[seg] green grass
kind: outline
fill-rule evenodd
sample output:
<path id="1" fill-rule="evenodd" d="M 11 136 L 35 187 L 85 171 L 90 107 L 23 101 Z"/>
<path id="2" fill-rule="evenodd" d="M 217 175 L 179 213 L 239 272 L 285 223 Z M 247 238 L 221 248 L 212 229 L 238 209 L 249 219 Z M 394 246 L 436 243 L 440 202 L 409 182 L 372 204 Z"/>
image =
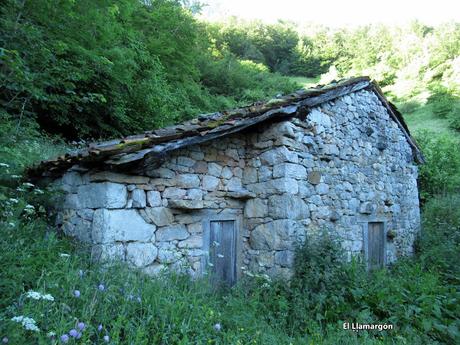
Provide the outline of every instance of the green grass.
<path id="1" fill-rule="evenodd" d="M 297 76 L 293 76 L 295 77 L 289 77 L 290 80 L 299 84 L 303 87 L 301 88 L 310 88 L 317 85 L 319 83 L 320 77 L 309 78 L 305 77 Z"/>
<path id="2" fill-rule="evenodd" d="M 408 126 L 410 131 L 413 133 L 419 132 L 423 130 L 428 130 L 437 134 L 443 134 L 460 137 L 460 133 L 450 128 L 449 127 L 449 121 L 446 119 L 440 118 L 434 114 L 433 114 L 431 105 L 421 105 L 414 110 L 410 112 L 403 113 L 404 120 L 405 120 Z M 400 105 L 397 105 L 399 109 L 399 107 L 404 108 Z"/>

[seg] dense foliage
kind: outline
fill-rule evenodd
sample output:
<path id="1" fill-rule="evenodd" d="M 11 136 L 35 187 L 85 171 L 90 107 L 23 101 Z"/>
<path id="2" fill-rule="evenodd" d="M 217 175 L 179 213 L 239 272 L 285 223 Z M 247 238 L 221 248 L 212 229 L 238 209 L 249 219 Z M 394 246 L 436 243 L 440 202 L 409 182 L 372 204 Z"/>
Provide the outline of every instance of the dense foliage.
<path id="1" fill-rule="evenodd" d="M 7 115 L 18 123 L 33 119 L 49 132 L 62 134 L 68 138 L 96 137 L 130 134 L 186 119 L 198 113 L 235 106 L 239 102 L 249 102 L 294 90 L 297 86 L 285 78 L 267 72 L 263 67 L 236 59 L 229 51 L 216 49 L 204 25 L 197 22 L 189 11 L 173 0 L 157 0 L 146 2 L 135 0 L 106 1 L 39 0 L 35 1 L 6 0 L 0 10 L 0 72 L 1 78 L 0 101 L 2 117 Z"/>

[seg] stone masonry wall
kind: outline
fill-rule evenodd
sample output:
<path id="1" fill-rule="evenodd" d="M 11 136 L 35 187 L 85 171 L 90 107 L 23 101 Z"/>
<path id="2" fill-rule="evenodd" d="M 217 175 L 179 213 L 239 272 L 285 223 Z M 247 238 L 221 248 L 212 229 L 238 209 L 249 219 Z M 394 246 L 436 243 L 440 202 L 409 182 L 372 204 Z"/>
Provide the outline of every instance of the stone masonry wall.
<path id="1" fill-rule="evenodd" d="M 175 151 L 159 169 L 147 169 L 145 176 L 129 176 L 106 171 L 94 172 L 70 171 L 58 182 L 66 192 L 58 221 L 65 233 L 91 244 L 93 255 L 97 258 L 118 258 L 153 275 L 164 267 L 186 270 L 193 275 L 202 274 L 205 262 L 204 255 L 208 249 L 203 242 L 203 220 L 224 215 L 242 219 L 239 242 L 238 273 L 246 270 L 287 278 L 291 273 L 295 244 L 314 232 L 327 228 L 339 237 L 348 255 L 364 254 L 364 234 L 368 222 L 383 221 L 388 233 L 386 248 L 387 263 L 411 253 L 414 237 L 419 228 L 418 192 L 416 183 L 417 169 L 412 159 L 411 149 L 401 131 L 372 92 L 359 91 L 314 108 L 304 121 L 298 119 L 260 126 L 248 134 L 239 133 L 229 137 Z"/>

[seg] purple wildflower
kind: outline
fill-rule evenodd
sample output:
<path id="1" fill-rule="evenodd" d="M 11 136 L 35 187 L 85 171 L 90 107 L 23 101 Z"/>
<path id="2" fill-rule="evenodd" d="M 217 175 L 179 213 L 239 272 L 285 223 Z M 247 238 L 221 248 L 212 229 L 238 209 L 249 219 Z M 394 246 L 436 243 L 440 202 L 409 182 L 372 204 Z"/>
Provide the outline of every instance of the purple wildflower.
<path id="1" fill-rule="evenodd" d="M 60 338 L 60 339 L 63 343 L 67 343 L 69 340 L 69 336 L 67 334 L 63 334 Z"/>
<path id="2" fill-rule="evenodd" d="M 102 324 L 99 324 L 97 328 L 97 329 L 99 332 L 102 331 L 103 327 Z"/>
<path id="3" fill-rule="evenodd" d="M 107 335 L 106 335 L 103 337 L 104 341 L 108 343 L 110 341 L 110 337 Z"/>
<path id="4" fill-rule="evenodd" d="M 85 323 L 81 322 L 80 321 L 77 325 L 78 329 L 81 331 L 83 331 L 84 330 L 86 326 Z"/>
<path id="5" fill-rule="evenodd" d="M 10 340 L 6 337 L 3 337 L 2 339 L 2 343 L 7 344 L 9 341 Z"/>
<path id="6" fill-rule="evenodd" d="M 80 332 L 79 331 L 76 337 L 76 339 L 80 339 L 82 337 L 82 333 Z"/>
<path id="7" fill-rule="evenodd" d="M 216 323 L 214 326 L 214 328 L 216 331 L 220 331 L 221 329 L 221 324 L 220 323 Z"/>
<path id="8" fill-rule="evenodd" d="M 79 290 L 74 290 L 74 292 L 73 293 L 76 298 L 79 298 L 81 294 Z"/>
<path id="9" fill-rule="evenodd" d="M 75 338 L 78 334 L 78 331 L 76 329 L 72 329 L 69 331 L 69 335 Z"/>
<path id="10" fill-rule="evenodd" d="M 104 291 L 105 290 L 105 286 L 103 284 L 99 284 L 98 288 L 100 291 Z"/>

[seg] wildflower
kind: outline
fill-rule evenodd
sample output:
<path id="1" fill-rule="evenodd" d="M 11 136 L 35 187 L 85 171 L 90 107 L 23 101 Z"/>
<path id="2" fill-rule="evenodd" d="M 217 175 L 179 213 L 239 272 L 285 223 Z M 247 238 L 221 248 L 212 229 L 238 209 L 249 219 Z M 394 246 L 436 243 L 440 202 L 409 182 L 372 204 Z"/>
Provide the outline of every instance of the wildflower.
<path id="1" fill-rule="evenodd" d="M 74 290 L 74 292 L 73 293 L 76 298 L 79 298 L 81 294 L 79 290 Z"/>
<path id="2" fill-rule="evenodd" d="M 36 208 L 32 205 L 28 204 L 25 206 L 25 209 L 34 209 Z"/>
<path id="3" fill-rule="evenodd" d="M 18 187 L 15 189 L 19 192 L 25 192 L 25 189 L 20 187 Z"/>
<path id="4" fill-rule="evenodd" d="M 220 323 L 216 323 L 213 327 L 216 331 L 220 331 L 221 329 L 221 324 Z"/>
<path id="5" fill-rule="evenodd" d="M 141 302 L 142 301 L 140 296 L 139 297 L 138 295 L 137 300 L 140 304 Z"/>
<path id="6" fill-rule="evenodd" d="M 107 335 L 106 335 L 103 337 L 104 341 L 108 343 L 110 341 L 110 337 Z"/>
<path id="7" fill-rule="evenodd" d="M 18 199 L 13 198 L 9 198 L 9 201 L 12 203 L 17 204 L 18 203 Z"/>
<path id="8" fill-rule="evenodd" d="M 9 164 L 4 163 L 0 163 L 0 167 L 10 168 L 8 167 L 10 167 Z"/>
<path id="9" fill-rule="evenodd" d="M 56 333 L 52 331 L 51 331 L 47 333 L 47 336 L 51 338 L 54 338 L 56 335 Z"/>
<path id="10" fill-rule="evenodd" d="M 70 254 L 62 253 L 60 253 L 59 256 L 62 257 L 70 257 Z"/>
<path id="11" fill-rule="evenodd" d="M 69 331 L 69 335 L 74 338 L 77 336 L 78 332 L 76 329 L 72 329 Z"/>
<path id="12" fill-rule="evenodd" d="M 104 291 L 105 290 L 105 286 L 103 284 L 99 284 L 98 288 L 100 291 Z"/>
<path id="13" fill-rule="evenodd" d="M 54 297 L 52 295 L 48 294 L 42 294 L 38 292 L 30 290 L 24 295 L 28 298 L 34 299 L 37 300 L 44 299 L 42 300 L 54 301 Z"/>
<path id="14" fill-rule="evenodd" d="M 9 341 L 10 340 L 6 337 L 3 337 L 2 339 L 2 343 L 7 344 Z"/>
<path id="15" fill-rule="evenodd" d="M 34 184 L 27 182 L 23 183 L 22 185 L 26 187 L 31 187 L 29 188 L 34 187 Z"/>
<path id="16" fill-rule="evenodd" d="M 102 331 L 103 327 L 102 324 L 99 324 L 97 328 L 97 329 L 99 332 Z"/>
<path id="17" fill-rule="evenodd" d="M 22 316 L 16 316 L 18 317 L 14 317 L 10 320 L 23 324 L 21 325 L 27 330 L 39 332 L 40 331 L 36 324 L 35 320 L 31 318 Z"/>
<path id="18" fill-rule="evenodd" d="M 80 332 L 78 332 L 76 337 L 74 338 L 79 339 L 80 339 L 82 335 L 82 333 Z"/>
<path id="19" fill-rule="evenodd" d="M 86 326 L 85 323 L 81 322 L 80 321 L 77 325 L 78 329 L 81 331 L 83 331 L 84 330 Z"/>
<path id="20" fill-rule="evenodd" d="M 63 343 L 67 343 L 69 340 L 69 336 L 67 334 L 63 334 L 60 338 L 60 339 Z"/>

